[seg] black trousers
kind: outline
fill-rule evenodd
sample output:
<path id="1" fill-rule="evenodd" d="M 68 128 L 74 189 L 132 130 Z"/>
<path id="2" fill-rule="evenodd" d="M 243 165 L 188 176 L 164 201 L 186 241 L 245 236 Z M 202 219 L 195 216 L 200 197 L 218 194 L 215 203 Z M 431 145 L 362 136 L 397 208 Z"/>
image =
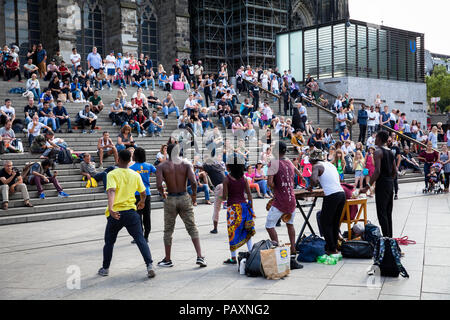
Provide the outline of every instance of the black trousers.
<path id="1" fill-rule="evenodd" d="M 340 220 L 344 206 L 346 202 L 345 192 L 339 192 L 328 196 L 324 198 L 322 208 L 320 219 L 320 226 L 326 242 L 325 250 L 328 251 L 333 252 L 337 250 L 337 246 L 340 229 Z"/>
<path id="2" fill-rule="evenodd" d="M 290 103 L 288 101 L 284 101 L 284 113 L 286 117 L 289 110 L 290 116 L 292 116 L 292 109 L 290 107 Z"/>
<path id="3" fill-rule="evenodd" d="M 359 137 L 358 141 L 363 143 L 364 144 L 366 137 L 367 125 L 362 125 L 360 124 L 359 126 L 360 130 Z"/>
<path id="4" fill-rule="evenodd" d="M 205 107 L 209 109 L 210 103 L 214 101 L 212 95 L 211 91 L 209 88 L 208 90 L 204 90 L 205 100 Z"/>
<path id="5" fill-rule="evenodd" d="M 377 213 L 379 223 L 382 230 L 383 236 L 391 238 L 393 237 L 392 214 L 393 207 L 394 183 L 393 178 L 379 178 L 376 183 L 375 197 Z"/>
<path id="6" fill-rule="evenodd" d="M 253 110 L 256 111 L 258 110 L 259 106 L 259 101 L 260 97 L 259 94 L 254 94 L 253 100 L 252 105 L 253 103 Z"/>
<path id="7" fill-rule="evenodd" d="M 16 70 L 6 69 L 6 80 L 10 80 L 16 76 L 17 76 L 19 81 L 23 80 L 22 79 L 21 74 L 19 69 Z"/>
<path id="8" fill-rule="evenodd" d="M 141 225 L 143 226 L 144 239 L 148 240 L 149 234 L 151 231 L 151 196 L 147 196 L 145 201 L 145 205 L 143 209 L 141 210 L 137 210 L 137 212 L 140 216 L 141 221 Z M 136 201 L 136 206 L 140 200 L 140 195 L 135 195 Z"/>
<path id="9" fill-rule="evenodd" d="M 85 126 L 89 126 L 89 125 L 91 126 L 91 130 L 94 130 L 96 126 L 96 120 L 92 121 L 91 125 L 89 122 L 89 119 L 86 119 L 80 118 L 78 122 L 78 125 L 82 128 L 80 129 L 84 130 Z"/>

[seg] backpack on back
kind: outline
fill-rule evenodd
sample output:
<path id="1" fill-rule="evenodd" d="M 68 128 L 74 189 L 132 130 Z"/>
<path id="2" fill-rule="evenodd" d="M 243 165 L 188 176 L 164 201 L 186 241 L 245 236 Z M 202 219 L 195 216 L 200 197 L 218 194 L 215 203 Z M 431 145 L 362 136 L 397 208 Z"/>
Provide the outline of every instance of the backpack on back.
<path id="1" fill-rule="evenodd" d="M 381 272 L 381 276 L 390 277 L 397 277 L 402 274 L 402 277 L 409 278 L 409 276 L 406 270 L 401 263 L 401 256 L 397 241 L 393 239 L 384 237 L 379 239 L 378 238 L 374 252 L 374 265 L 378 266 Z"/>
<path id="2" fill-rule="evenodd" d="M 272 242 L 269 240 L 262 240 L 254 245 L 246 262 L 245 269 L 245 274 L 250 277 L 256 277 L 263 276 L 262 272 L 261 271 L 261 260 L 260 251 L 262 250 L 266 250 L 272 248 L 273 246 Z"/>
<path id="3" fill-rule="evenodd" d="M 73 163 L 73 159 L 70 151 L 66 149 L 62 149 L 58 152 L 57 159 L 58 164 L 71 164 Z"/>

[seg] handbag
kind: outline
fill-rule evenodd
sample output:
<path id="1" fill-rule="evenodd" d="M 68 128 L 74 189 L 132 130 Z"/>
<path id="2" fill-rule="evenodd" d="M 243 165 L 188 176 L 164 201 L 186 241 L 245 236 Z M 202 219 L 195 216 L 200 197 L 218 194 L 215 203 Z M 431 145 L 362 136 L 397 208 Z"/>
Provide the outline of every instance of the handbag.
<path id="1" fill-rule="evenodd" d="M 300 262 L 316 262 L 317 257 L 321 256 L 325 254 L 325 247 L 326 241 L 316 235 L 311 235 L 303 238 L 296 248 L 297 252 L 299 253 L 297 259 Z"/>
<path id="2" fill-rule="evenodd" d="M 67 95 L 63 93 L 59 93 L 61 94 L 58 94 L 58 100 L 61 100 L 64 104 L 67 100 Z"/>
<path id="3" fill-rule="evenodd" d="M 262 271 L 263 275 L 266 279 L 273 280 L 278 280 L 283 278 L 287 276 L 290 272 L 290 247 L 285 246 L 278 247 L 260 251 Z"/>
<path id="4" fill-rule="evenodd" d="M 342 256 L 346 258 L 361 259 L 369 259 L 373 258 L 374 247 L 368 242 L 366 241 L 362 241 L 356 240 L 354 241 L 347 241 L 342 244 L 341 249 Z"/>

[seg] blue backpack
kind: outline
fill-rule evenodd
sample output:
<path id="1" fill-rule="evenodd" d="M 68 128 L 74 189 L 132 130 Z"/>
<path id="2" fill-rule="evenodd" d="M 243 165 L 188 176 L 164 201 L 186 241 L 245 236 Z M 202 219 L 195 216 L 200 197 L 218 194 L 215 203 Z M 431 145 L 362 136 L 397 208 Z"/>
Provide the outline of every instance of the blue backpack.
<path id="1" fill-rule="evenodd" d="M 406 270 L 401 263 L 401 256 L 399 247 L 397 241 L 394 239 L 383 237 L 377 240 L 374 252 L 374 265 L 378 266 L 381 272 L 381 276 L 390 277 L 397 277 L 400 275 L 405 278 L 410 278 Z"/>
<path id="2" fill-rule="evenodd" d="M 325 254 L 325 247 L 326 241 L 316 235 L 310 235 L 309 237 L 303 238 L 296 248 L 298 255 L 297 260 L 300 262 L 316 262 L 317 257 L 321 256 Z"/>

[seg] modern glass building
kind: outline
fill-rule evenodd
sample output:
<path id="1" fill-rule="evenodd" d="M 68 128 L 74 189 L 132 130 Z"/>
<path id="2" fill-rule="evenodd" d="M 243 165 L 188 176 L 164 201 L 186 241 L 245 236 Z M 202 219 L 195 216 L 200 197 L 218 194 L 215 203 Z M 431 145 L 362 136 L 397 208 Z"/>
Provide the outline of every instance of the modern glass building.
<path id="1" fill-rule="evenodd" d="M 281 72 L 290 69 L 297 81 L 304 81 L 308 73 L 316 79 L 321 79 L 345 77 L 355 77 L 425 83 L 425 57 L 424 34 L 372 24 L 354 20 L 342 20 L 320 25 L 277 34 L 276 43 L 276 53 L 277 66 Z"/>

